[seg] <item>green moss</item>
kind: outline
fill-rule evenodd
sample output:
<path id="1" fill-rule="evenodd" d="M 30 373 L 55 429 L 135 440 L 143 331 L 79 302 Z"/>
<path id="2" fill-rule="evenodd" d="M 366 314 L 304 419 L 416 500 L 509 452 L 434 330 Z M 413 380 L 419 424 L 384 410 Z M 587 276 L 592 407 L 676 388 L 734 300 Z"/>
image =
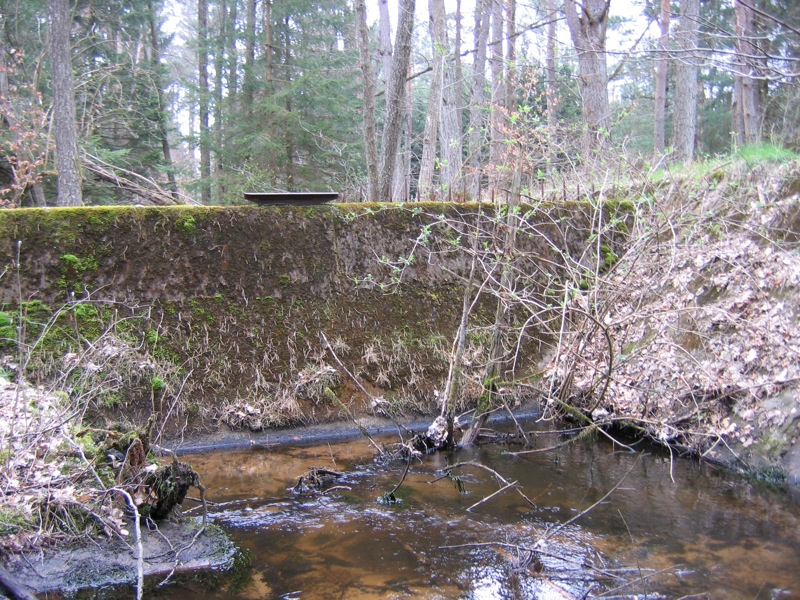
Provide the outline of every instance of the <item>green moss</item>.
<path id="1" fill-rule="evenodd" d="M 615 265 L 619 260 L 619 256 L 607 245 L 602 245 L 600 249 L 602 262 L 601 267 L 601 271 L 605 272 Z"/>
<path id="2" fill-rule="evenodd" d="M 179 221 L 178 224 L 179 229 L 188 234 L 192 234 L 196 231 L 197 227 L 196 219 L 192 215 L 188 215 Z"/>
<path id="3" fill-rule="evenodd" d="M 74 254 L 67 253 L 60 256 L 59 259 L 61 266 L 61 275 L 57 284 L 59 288 L 68 292 L 82 293 L 87 280 L 87 275 L 92 274 L 96 274 L 98 270 L 98 263 L 95 256 L 79 257 Z"/>

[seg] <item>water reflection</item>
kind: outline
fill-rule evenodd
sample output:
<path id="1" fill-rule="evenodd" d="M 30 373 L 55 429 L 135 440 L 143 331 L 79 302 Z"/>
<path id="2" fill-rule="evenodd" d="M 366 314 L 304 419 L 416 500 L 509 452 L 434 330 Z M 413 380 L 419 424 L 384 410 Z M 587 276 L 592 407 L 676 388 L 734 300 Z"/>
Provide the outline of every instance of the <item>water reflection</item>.
<path id="1" fill-rule="evenodd" d="M 375 499 L 395 486 L 403 474 L 404 464 L 381 466 L 373 463 L 369 445 L 357 441 L 316 447 L 264 449 L 185 457 L 201 475 L 213 505 L 210 516 L 254 555 L 252 583 L 235 598 L 575 598 L 600 596 L 657 598 L 701 594 L 708 598 L 791 598 L 800 593 L 800 510 L 790 499 L 698 464 L 651 454 L 641 457 L 603 443 L 580 443 L 544 453 L 513 457 L 500 445 L 434 456 L 412 466 L 397 495 L 403 502 L 385 507 Z M 448 464 L 476 460 L 518 483 L 537 506 L 533 507 L 511 489 L 468 512 L 467 507 L 502 487 L 489 472 L 467 467 L 458 473 L 468 492 L 462 495 L 448 478 L 431 484 Z M 314 466 L 345 472 L 329 494 L 297 496 L 291 491 L 300 476 Z M 536 557 L 527 552 L 546 531 L 577 515 L 613 488 L 633 466 L 631 473 L 611 497 L 549 540 Z M 166 593 L 173 599 L 197 597 L 197 589 L 175 585 Z M 231 597 L 220 589 L 218 597 Z"/>

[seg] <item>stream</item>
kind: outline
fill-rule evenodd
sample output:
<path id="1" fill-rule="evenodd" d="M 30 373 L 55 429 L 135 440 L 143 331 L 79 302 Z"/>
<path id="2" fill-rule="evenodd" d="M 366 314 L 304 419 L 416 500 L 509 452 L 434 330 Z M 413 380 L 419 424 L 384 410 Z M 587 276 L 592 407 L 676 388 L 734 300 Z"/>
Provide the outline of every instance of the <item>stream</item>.
<path id="1" fill-rule="evenodd" d="M 375 452 L 364 438 L 300 448 L 280 446 L 181 457 L 200 473 L 210 501 L 209 516 L 252 556 L 249 582 L 233 593 L 224 586 L 208 591 L 208 582 L 180 581 L 155 591 L 153 597 L 176 600 L 204 598 L 320 598 L 530 598 L 553 599 L 595 597 L 767 599 L 800 598 L 800 504 L 788 494 L 697 462 L 671 457 L 656 448 L 632 453 L 605 440 L 579 441 L 557 449 L 517 456 L 508 453 L 522 448 L 498 444 L 431 455 L 412 463 L 396 495 L 399 504 L 379 504 L 377 498 L 392 490 L 403 476 L 405 466 L 400 460 L 382 465 L 373 460 Z M 292 491 L 300 476 L 313 467 L 344 473 L 322 494 L 298 494 Z M 471 506 L 503 487 L 491 472 L 470 465 L 453 471 L 464 487 L 441 475 L 446 466 L 468 461 L 481 463 L 517 484 L 533 505 L 511 488 L 470 510 Z M 534 445 L 548 448 L 566 440 L 563 434 L 544 432 L 548 425 L 539 423 Z M 544 534 L 589 508 L 619 483 L 619 487 L 598 506 L 549 537 Z M 536 557 L 526 550 L 547 536 Z"/>

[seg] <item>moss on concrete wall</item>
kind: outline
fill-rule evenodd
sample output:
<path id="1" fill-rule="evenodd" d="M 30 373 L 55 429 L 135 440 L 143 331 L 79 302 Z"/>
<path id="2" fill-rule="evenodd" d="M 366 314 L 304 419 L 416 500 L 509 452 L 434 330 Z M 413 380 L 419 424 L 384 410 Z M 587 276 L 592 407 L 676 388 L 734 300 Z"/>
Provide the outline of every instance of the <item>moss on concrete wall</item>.
<path id="1" fill-rule="evenodd" d="M 409 256 L 425 226 L 445 215 L 457 223 L 476 219 L 476 205 L 423 203 L 406 205 L 337 204 L 314 207 L 106 207 L 71 209 L 0 210 L 0 254 L 5 257 L 0 288 L 0 311 L 13 309 L 20 299 L 39 301 L 54 309 L 72 300 L 112 305 L 120 316 L 147 308 L 149 324 L 141 330 L 151 343 L 148 351 L 174 363 L 182 376 L 183 412 L 197 418 L 220 415 L 210 408 L 253 397 L 275 397 L 281 387 L 298 390 L 298 379 L 334 362 L 319 339 L 322 331 L 334 345 L 341 359 L 380 395 L 388 395 L 398 406 L 418 409 L 430 406 L 447 368 L 447 352 L 461 312 L 462 277 L 469 269 L 469 257 L 459 252 L 432 252 L 403 267 L 400 285 L 386 286 L 391 274 L 385 263 Z M 561 259 L 554 247 L 567 248 L 577 257 L 588 241 L 591 216 L 587 206 L 578 204 L 542 214 L 535 230 L 522 238 L 523 246 L 554 266 Z M 324 389 L 317 394 L 301 394 L 293 420 L 322 420 L 338 417 L 338 404 L 324 401 Z M 365 399 L 340 375 L 327 390 L 346 402 L 358 405 Z M 145 415 L 156 404 L 150 391 L 125 405 Z M 523 354 L 532 358 L 537 351 L 523 348 Z"/>

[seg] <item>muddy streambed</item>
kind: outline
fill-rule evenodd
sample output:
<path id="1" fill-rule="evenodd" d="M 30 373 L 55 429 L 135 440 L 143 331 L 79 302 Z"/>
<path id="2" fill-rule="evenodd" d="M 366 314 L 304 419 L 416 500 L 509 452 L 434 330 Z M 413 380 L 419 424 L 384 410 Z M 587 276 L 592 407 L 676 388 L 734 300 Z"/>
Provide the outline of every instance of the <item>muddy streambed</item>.
<path id="1" fill-rule="evenodd" d="M 403 463 L 375 464 L 371 447 L 362 439 L 313 446 L 261 448 L 184 457 L 202 475 L 211 501 L 210 516 L 243 548 L 251 552 L 250 582 L 233 595 L 223 586 L 216 591 L 199 582 L 177 582 L 154 592 L 154 597 L 176 600 L 206 598 L 547 598 L 619 597 L 678 598 L 696 593 L 705 598 L 800 598 L 800 504 L 789 496 L 710 467 L 655 452 L 630 453 L 603 441 L 575 443 L 559 449 L 518 457 L 507 454 L 508 446 L 494 445 L 434 455 L 412 464 L 401 488 L 394 494 L 402 501 L 391 506 L 378 503 L 376 498 L 392 490 L 404 473 Z M 478 461 L 518 484 L 535 507 L 511 489 L 467 512 L 468 507 L 502 487 L 490 473 L 473 467 L 458 470 L 466 494 L 450 479 L 437 480 L 446 466 L 462 461 Z M 297 494 L 292 491 L 300 476 L 314 466 L 345 473 L 326 494 Z M 627 478 L 607 500 L 551 538 L 543 546 L 544 553 L 533 558 L 520 547 L 532 547 L 548 529 L 568 520 L 600 499 L 628 473 Z M 546 448 L 564 438 L 544 433 L 536 441 Z"/>

